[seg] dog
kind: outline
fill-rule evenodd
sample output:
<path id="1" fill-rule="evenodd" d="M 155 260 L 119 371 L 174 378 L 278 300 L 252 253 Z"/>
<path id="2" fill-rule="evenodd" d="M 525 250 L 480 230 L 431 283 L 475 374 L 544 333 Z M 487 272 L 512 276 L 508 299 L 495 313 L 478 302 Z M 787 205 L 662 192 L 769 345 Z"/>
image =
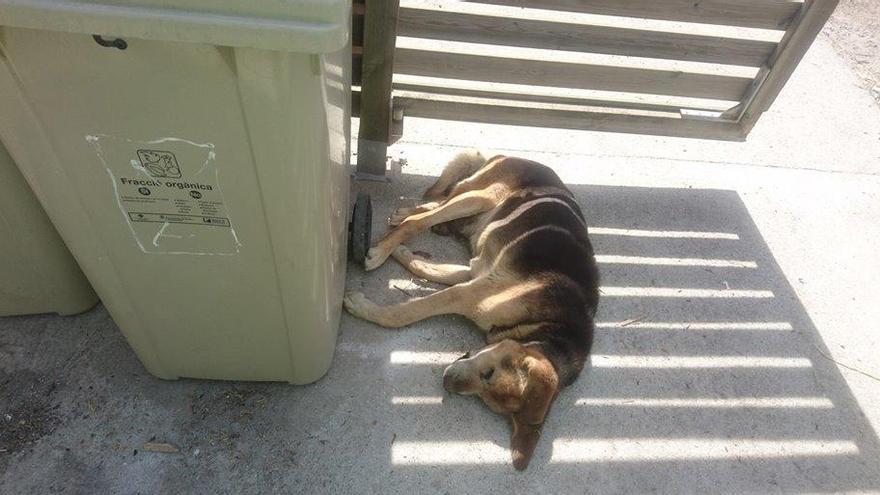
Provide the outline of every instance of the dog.
<path id="1" fill-rule="evenodd" d="M 376 305 L 360 292 L 347 292 L 343 304 L 351 314 L 386 327 L 402 327 L 431 316 L 457 313 L 470 319 L 486 334 L 487 346 L 475 352 L 469 352 L 444 369 L 443 388 L 452 393 L 479 396 L 491 410 L 509 418 L 512 424 L 511 451 L 514 468 L 523 471 L 529 464 L 550 406 L 562 388 L 572 383 L 581 373 L 592 346 L 595 316 L 599 298 L 599 274 L 584 217 L 572 194 L 552 169 L 533 161 L 499 155 L 486 161 L 481 154 L 472 152 L 458 155 L 445 168 L 438 180 L 424 195 L 425 203 L 413 208 L 399 208 L 390 218 L 391 229 L 368 253 L 365 268 L 373 271 L 391 256 L 416 276 L 450 286 L 430 295 L 387 306 Z M 473 256 L 468 266 L 438 263 L 412 253 L 402 243 L 430 227 L 440 234 L 462 236 L 468 241 Z"/>

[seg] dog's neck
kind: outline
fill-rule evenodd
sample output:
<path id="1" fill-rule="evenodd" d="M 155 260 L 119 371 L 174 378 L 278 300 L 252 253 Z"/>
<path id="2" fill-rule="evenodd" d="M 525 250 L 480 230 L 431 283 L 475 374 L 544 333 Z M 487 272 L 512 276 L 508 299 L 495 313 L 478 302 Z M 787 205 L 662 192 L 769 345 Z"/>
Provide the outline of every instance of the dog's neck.
<path id="1" fill-rule="evenodd" d="M 553 366 L 559 378 L 560 386 L 568 386 L 576 380 L 582 370 L 590 351 L 593 338 L 593 324 L 591 319 L 586 326 L 578 331 L 564 332 L 548 332 L 530 336 L 531 340 L 524 345 L 542 354 Z"/>

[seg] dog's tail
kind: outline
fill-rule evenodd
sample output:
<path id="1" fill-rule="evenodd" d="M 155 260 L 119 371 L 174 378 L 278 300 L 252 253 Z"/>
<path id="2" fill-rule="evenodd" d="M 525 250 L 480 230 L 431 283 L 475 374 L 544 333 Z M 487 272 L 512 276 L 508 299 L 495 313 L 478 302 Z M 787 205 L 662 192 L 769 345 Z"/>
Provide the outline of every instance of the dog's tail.
<path id="1" fill-rule="evenodd" d="M 486 160 L 480 152 L 476 150 L 470 150 L 458 154 L 446 165 L 441 175 L 435 183 L 423 194 L 423 199 L 430 201 L 440 200 L 446 197 L 458 182 L 472 175 L 485 165 Z"/>

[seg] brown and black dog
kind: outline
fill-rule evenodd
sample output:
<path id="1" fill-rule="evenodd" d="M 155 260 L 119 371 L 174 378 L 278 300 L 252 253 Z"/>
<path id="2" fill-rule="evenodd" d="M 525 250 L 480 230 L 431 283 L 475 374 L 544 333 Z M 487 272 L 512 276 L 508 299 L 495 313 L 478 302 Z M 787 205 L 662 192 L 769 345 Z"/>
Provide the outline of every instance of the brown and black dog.
<path id="1" fill-rule="evenodd" d="M 583 215 L 569 190 L 550 168 L 526 159 L 498 156 L 486 161 L 478 152 L 459 155 L 449 163 L 436 183 L 425 194 L 425 205 L 397 210 L 391 218 L 392 229 L 369 252 L 365 268 L 377 269 L 390 255 L 418 277 L 451 286 L 428 296 L 380 307 L 358 292 L 347 293 L 344 302 L 349 313 L 387 327 L 401 327 L 438 314 L 460 314 L 472 320 L 486 333 L 487 347 L 468 353 L 445 369 L 443 386 L 450 392 L 478 396 L 495 412 L 509 417 L 513 427 L 511 446 L 514 467 L 525 470 L 534 451 L 549 407 L 561 388 L 572 383 L 581 372 L 591 347 L 599 292 L 599 276 Z M 473 257 L 468 266 L 436 263 L 413 254 L 401 243 L 430 227 L 468 239 Z"/>

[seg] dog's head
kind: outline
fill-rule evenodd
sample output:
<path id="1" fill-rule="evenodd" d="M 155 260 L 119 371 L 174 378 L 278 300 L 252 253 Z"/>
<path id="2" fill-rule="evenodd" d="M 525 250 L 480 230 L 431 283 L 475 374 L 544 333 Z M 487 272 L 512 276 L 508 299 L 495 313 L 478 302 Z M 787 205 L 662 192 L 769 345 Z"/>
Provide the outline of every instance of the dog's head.
<path id="1" fill-rule="evenodd" d="M 558 375 L 549 360 L 537 349 L 512 340 L 504 340 L 473 353 L 467 353 L 445 369 L 443 380 L 444 388 L 450 392 L 465 395 L 478 395 L 494 412 L 507 416 L 512 422 L 511 450 L 514 467 L 520 471 L 527 467 L 538 441 L 546 414 L 559 389 Z"/>

